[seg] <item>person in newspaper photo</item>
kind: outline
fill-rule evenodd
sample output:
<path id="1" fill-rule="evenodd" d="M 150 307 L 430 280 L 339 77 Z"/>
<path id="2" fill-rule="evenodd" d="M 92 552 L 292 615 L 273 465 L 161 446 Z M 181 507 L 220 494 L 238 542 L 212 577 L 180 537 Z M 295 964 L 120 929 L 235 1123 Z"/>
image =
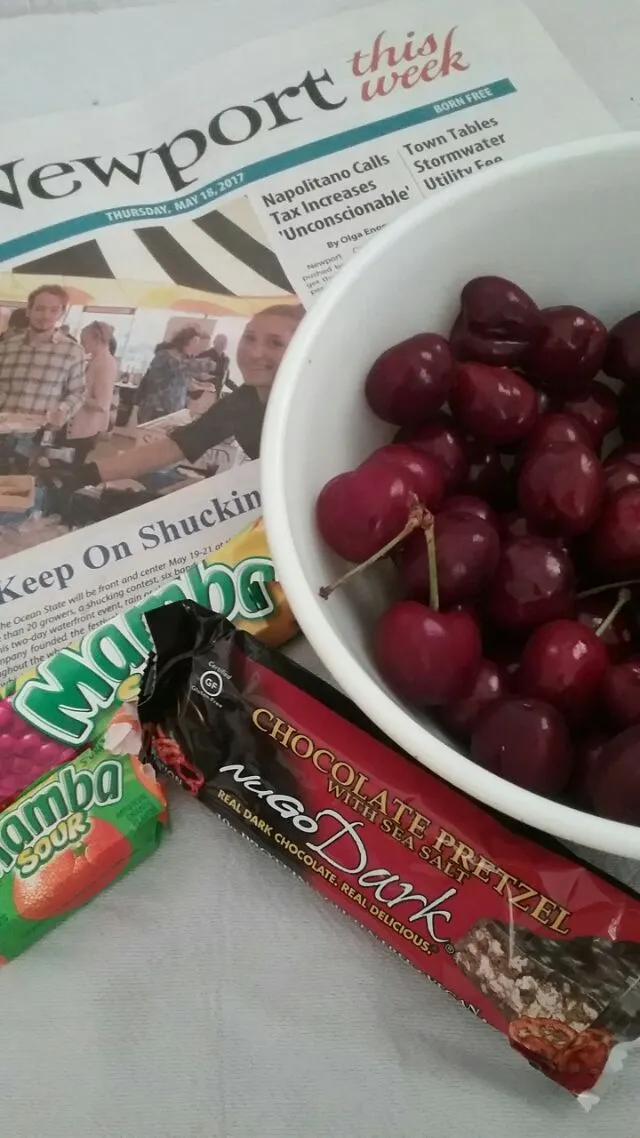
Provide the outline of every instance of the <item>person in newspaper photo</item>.
<path id="1" fill-rule="evenodd" d="M 224 387 L 228 386 L 233 391 L 235 387 L 230 378 L 230 359 L 227 353 L 228 340 L 226 335 L 219 334 L 214 337 L 211 348 L 200 353 L 198 359 L 210 359 L 213 364 L 213 380 L 216 397 L 220 398 Z"/>
<path id="2" fill-rule="evenodd" d="M 168 434 L 136 447 L 80 466 L 52 465 L 43 475 L 54 485 L 68 494 L 85 487 L 129 479 L 138 479 L 157 471 L 185 463 L 196 464 L 207 451 L 224 441 L 234 438 L 249 460 L 259 458 L 261 433 L 268 398 L 282 357 L 304 313 L 302 305 L 271 304 L 251 318 L 244 329 L 237 346 L 236 360 L 243 382 L 237 389 L 215 401 L 204 413 L 185 424 L 172 429 Z"/>
<path id="3" fill-rule="evenodd" d="M 177 331 L 170 341 L 159 344 L 149 367 L 142 379 L 138 389 L 138 423 L 144 423 L 178 411 L 185 407 L 189 380 L 199 377 L 213 376 L 215 365 L 210 357 L 196 359 L 201 343 L 201 335 L 198 327 L 185 327 Z"/>
<path id="4" fill-rule="evenodd" d="M 88 358 L 83 402 L 68 426 L 65 437 L 74 450 L 75 461 L 85 461 L 101 433 L 108 431 L 115 386 L 118 376 L 118 364 L 111 350 L 114 337 L 113 325 L 95 319 L 82 330 L 80 341 Z"/>
<path id="5" fill-rule="evenodd" d="M 12 333 L 0 342 L 0 413 L 11 414 L 19 423 L 23 418 L 28 429 L 43 427 L 61 429 L 71 420 L 82 404 L 85 390 L 85 355 L 82 346 L 70 339 L 59 328 L 69 304 L 69 297 L 65 289 L 56 284 L 43 284 L 29 295 L 26 309 L 27 329 Z"/>

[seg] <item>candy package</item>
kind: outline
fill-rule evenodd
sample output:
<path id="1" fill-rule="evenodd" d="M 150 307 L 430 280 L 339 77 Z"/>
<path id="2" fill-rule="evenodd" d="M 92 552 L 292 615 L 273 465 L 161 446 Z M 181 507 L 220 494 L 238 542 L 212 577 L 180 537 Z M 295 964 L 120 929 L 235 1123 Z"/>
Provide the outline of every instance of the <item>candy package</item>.
<path id="1" fill-rule="evenodd" d="M 0 810 L 9 804 L 36 779 L 58 765 L 68 762 L 88 744 L 110 732 L 110 741 L 124 743 L 129 732 L 137 730 L 133 704 L 151 643 L 143 614 L 150 609 L 185 598 L 224 613 L 240 627 L 250 629 L 254 635 L 272 645 L 282 644 L 298 631 L 292 613 L 277 582 L 261 519 L 225 544 L 220 549 L 115 618 L 21 675 L 16 681 L 0 689 Z"/>
<path id="2" fill-rule="evenodd" d="M 0 963 L 6 964 L 124 874 L 130 871 L 158 847 L 168 818 L 165 795 L 152 770 L 136 757 L 114 754 L 98 746 L 65 763 L 33 785 L 0 815 Z"/>
<path id="3" fill-rule="evenodd" d="M 139 710 L 143 733 L 143 754 L 159 773 L 174 779 L 208 807 L 295 872 L 504 1035 L 512 1048 L 588 1106 L 598 1099 L 607 1080 L 640 1036 L 640 899 L 567 854 L 481 807 L 398 751 L 375 730 L 350 701 L 317 678 L 216 615 L 188 602 L 147 614 L 154 651 L 144 678 Z"/>

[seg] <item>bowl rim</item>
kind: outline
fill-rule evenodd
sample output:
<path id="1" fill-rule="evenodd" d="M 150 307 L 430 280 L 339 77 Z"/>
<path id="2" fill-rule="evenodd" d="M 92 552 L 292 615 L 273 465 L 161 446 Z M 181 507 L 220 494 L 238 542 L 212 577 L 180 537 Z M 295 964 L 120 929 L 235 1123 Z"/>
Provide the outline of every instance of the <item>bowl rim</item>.
<path id="1" fill-rule="evenodd" d="M 301 372 L 332 312 L 339 306 L 363 274 L 370 271 L 399 237 L 493 186 L 543 169 L 603 153 L 640 151 L 640 132 L 627 131 L 560 144 L 509 160 L 504 166 L 481 172 L 474 177 L 420 203 L 392 222 L 346 265 L 324 291 L 297 330 L 280 365 L 277 379 L 267 405 L 261 453 L 262 503 L 268 542 L 278 577 L 304 636 L 336 681 L 373 722 L 422 765 L 473 798 L 545 833 L 604 852 L 640 859 L 640 828 L 592 815 L 542 797 L 509 782 L 479 766 L 415 722 L 364 669 L 346 648 L 322 611 L 323 603 L 307 580 L 296 552 L 297 542 L 285 504 L 291 481 L 288 466 L 288 448 L 281 443 Z"/>

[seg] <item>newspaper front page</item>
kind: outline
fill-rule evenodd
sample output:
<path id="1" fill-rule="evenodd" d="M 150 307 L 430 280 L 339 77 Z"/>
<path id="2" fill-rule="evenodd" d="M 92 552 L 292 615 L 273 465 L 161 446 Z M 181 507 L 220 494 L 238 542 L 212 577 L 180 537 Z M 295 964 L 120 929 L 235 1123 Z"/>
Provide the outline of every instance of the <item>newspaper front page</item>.
<path id="1" fill-rule="evenodd" d="M 344 264 L 385 225 L 416 203 L 511 157 L 550 144 L 616 129 L 614 122 L 526 8 L 513 0 L 401 0 L 364 9 L 218 57 L 132 104 L 3 126 L 0 150 L 0 587 L 1 683 L 120 612 L 219 546 L 260 515 L 259 449 L 265 406 L 283 354 L 305 312 Z"/>

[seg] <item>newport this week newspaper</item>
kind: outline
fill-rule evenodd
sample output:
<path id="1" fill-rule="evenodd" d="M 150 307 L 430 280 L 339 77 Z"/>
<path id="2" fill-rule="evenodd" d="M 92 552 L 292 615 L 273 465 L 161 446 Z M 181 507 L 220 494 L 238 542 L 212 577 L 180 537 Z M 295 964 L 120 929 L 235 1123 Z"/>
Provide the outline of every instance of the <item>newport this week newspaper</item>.
<path id="1" fill-rule="evenodd" d="M 4 125 L 0 132 L 0 585 L 1 683 L 133 604 L 253 522 L 260 514 L 259 450 L 264 411 L 286 346 L 315 298 L 359 249 L 403 210 L 512 156 L 563 141 L 615 129 L 615 123 L 527 9 L 514 0 L 393 0 L 245 47 L 182 75 L 133 104 Z"/>

